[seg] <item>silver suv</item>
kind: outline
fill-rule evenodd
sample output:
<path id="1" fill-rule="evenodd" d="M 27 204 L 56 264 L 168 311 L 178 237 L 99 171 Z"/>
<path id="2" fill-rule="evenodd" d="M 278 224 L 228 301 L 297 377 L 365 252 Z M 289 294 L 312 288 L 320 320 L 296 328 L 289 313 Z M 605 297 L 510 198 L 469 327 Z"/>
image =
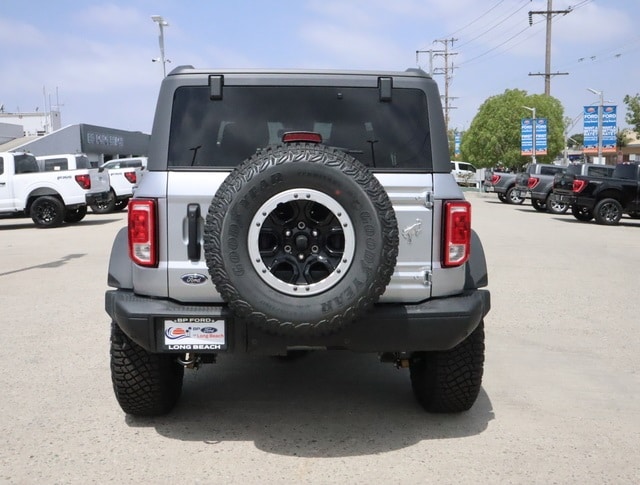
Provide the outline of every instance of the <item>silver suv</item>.
<path id="1" fill-rule="evenodd" d="M 147 171 L 128 207 L 128 225 L 115 238 L 109 268 L 106 310 L 112 319 L 111 366 L 115 395 L 124 412 L 134 415 L 156 415 L 169 412 L 180 399 L 184 370 L 215 362 L 218 353 L 282 355 L 322 349 L 340 349 L 379 354 L 381 360 L 409 369 L 412 387 L 420 404 L 431 412 L 458 412 L 470 409 L 480 391 L 484 358 L 483 320 L 490 307 L 485 258 L 480 240 L 471 229 L 471 208 L 450 172 L 449 151 L 437 84 L 421 70 L 401 72 L 254 71 L 219 71 L 179 67 L 162 82 L 150 143 Z"/>

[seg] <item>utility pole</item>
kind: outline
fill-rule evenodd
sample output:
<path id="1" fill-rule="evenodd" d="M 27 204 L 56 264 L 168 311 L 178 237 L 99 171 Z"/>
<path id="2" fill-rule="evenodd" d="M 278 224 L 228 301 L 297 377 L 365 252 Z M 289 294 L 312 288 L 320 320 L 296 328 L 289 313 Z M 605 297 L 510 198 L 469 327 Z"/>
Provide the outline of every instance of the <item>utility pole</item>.
<path id="1" fill-rule="evenodd" d="M 545 76 L 545 95 L 550 95 L 550 81 L 552 76 L 557 75 L 568 75 L 568 72 L 559 72 L 551 73 L 551 42 L 552 16 L 555 14 L 561 14 L 565 15 L 571 12 L 571 8 L 564 10 L 552 10 L 552 0 L 547 0 L 547 10 L 543 11 L 529 11 L 528 14 L 530 27 L 533 23 L 532 15 L 537 14 L 546 15 L 546 41 L 545 64 L 545 73 L 529 73 L 529 76 Z"/>
<path id="2" fill-rule="evenodd" d="M 428 74 L 431 76 L 435 75 L 434 74 L 433 61 L 435 53 L 436 54 L 440 54 L 445 52 L 442 50 L 436 50 L 430 49 L 428 50 L 416 50 L 416 64 L 419 64 L 419 55 L 422 54 L 429 54 L 429 67 Z"/>
<path id="3" fill-rule="evenodd" d="M 449 65 L 449 57 L 456 55 L 459 53 L 449 51 L 449 44 L 453 48 L 453 43 L 459 39 L 451 38 L 449 39 L 438 39 L 433 42 L 438 42 L 444 45 L 444 49 L 439 51 L 434 52 L 434 56 L 442 56 L 444 59 L 444 68 L 435 68 L 433 74 L 443 74 L 445 81 L 445 92 L 443 97 L 444 103 L 444 108 L 445 122 L 447 133 L 449 125 L 450 115 L 449 113 L 451 109 L 456 109 L 456 107 L 450 105 L 451 100 L 456 98 L 451 97 L 449 94 L 449 86 L 452 79 L 452 73 L 455 68 L 452 61 Z"/>

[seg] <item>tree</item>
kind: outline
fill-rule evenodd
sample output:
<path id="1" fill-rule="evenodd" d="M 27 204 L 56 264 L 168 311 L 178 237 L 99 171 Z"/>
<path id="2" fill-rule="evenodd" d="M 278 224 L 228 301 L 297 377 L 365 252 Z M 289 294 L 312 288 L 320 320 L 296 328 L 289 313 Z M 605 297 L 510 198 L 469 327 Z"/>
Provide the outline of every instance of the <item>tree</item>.
<path id="1" fill-rule="evenodd" d="M 531 117 L 531 113 L 526 110 L 523 106 L 536 108 L 536 118 L 547 118 L 547 155 L 535 157 L 539 163 L 549 163 L 559 155 L 564 147 L 564 132 L 563 109 L 559 100 L 550 96 L 542 95 L 528 95 L 526 91 L 514 89 L 489 98 L 483 103 L 461 141 L 461 149 L 462 159 L 473 164 L 477 167 L 491 167 L 500 163 L 512 169 L 518 169 L 530 161 L 530 156 L 521 156 L 521 119 Z"/>
<path id="2" fill-rule="evenodd" d="M 449 151 L 450 159 L 452 160 L 456 159 L 455 154 L 455 140 L 456 130 L 450 129 L 449 128 L 448 133 Z"/>
<path id="3" fill-rule="evenodd" d="M 623 100 L 627 107 L 627 111 L 626 113 L 625 120 L 636 132 L 640 132 L 640 94 L 636 94 L 635 96 L 626 95 Z"/>
<path id="4" fill-rule="evenodd" d="M 621 148 L 627 146 L 627 137 L 628 135 L 627 130 L 618 130 L 616 134 L 617 146 L 617 148 Z"/>
<path id="5" fill-rule="evenodd" d="M 568 143 L 567 142 L 568 147 L 573 148 L 582 148 L 584 141 L 584 134 L 582 133 L 575 133 L 577 134 L 570 135 L 567 141 Z"/>

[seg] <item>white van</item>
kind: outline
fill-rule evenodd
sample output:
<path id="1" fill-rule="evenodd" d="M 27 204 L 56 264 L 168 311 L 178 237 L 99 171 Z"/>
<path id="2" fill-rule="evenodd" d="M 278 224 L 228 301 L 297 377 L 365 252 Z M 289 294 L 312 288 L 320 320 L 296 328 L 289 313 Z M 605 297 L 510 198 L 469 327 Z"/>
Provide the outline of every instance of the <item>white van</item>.
<path id="1" fill-rule="evenodd" d="M 461 186 L 479 187 L 479 181 L 477 178 L 477 171 L 476 167 L 469 163 L 460 161 L 451 161 L 451 171 L 457 183 Z"/>

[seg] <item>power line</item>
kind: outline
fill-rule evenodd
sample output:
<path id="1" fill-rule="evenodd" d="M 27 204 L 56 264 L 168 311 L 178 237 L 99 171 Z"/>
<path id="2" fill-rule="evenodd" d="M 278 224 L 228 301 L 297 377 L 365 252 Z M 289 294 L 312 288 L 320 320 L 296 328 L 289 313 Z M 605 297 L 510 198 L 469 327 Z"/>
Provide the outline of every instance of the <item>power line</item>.
<path id="1" fill-rule="evenodd" d="M 500 0 L 490 8 L 478 17 L 459 29 L 445 37 L 452 37 L 456 34 L 462 31 L 484 17 L 500 5 L 500 4 L 504 3 L 504 0 Z"/>
<path id="2" fill-rule="evenodd" d="M 459 48 L 465 46 L 489 33 L 508 20 L 514 16 L 519 12 L 526 6 L 526 2 L 510 14 L 505 17 L 493 25 L 488 29 L 469 40 L 460 45 Z"/>
<path id="3" fill-rule="evenodd" d="M 486 51 L 481 54 L 470 59 L 460 64 L 458 67 L 466 66 L 476 60 L 498 49 L 520 35 L 530 29 L 526 27 L 521 30 L 503 42 Z M 527 37 L 521 42 L 512 46 L 514 47 L 527 40 L 531 38 L 537 34 L 537 32 Z M 501 52 L 505 52 L 510 49 L 505 50 Z"/>

